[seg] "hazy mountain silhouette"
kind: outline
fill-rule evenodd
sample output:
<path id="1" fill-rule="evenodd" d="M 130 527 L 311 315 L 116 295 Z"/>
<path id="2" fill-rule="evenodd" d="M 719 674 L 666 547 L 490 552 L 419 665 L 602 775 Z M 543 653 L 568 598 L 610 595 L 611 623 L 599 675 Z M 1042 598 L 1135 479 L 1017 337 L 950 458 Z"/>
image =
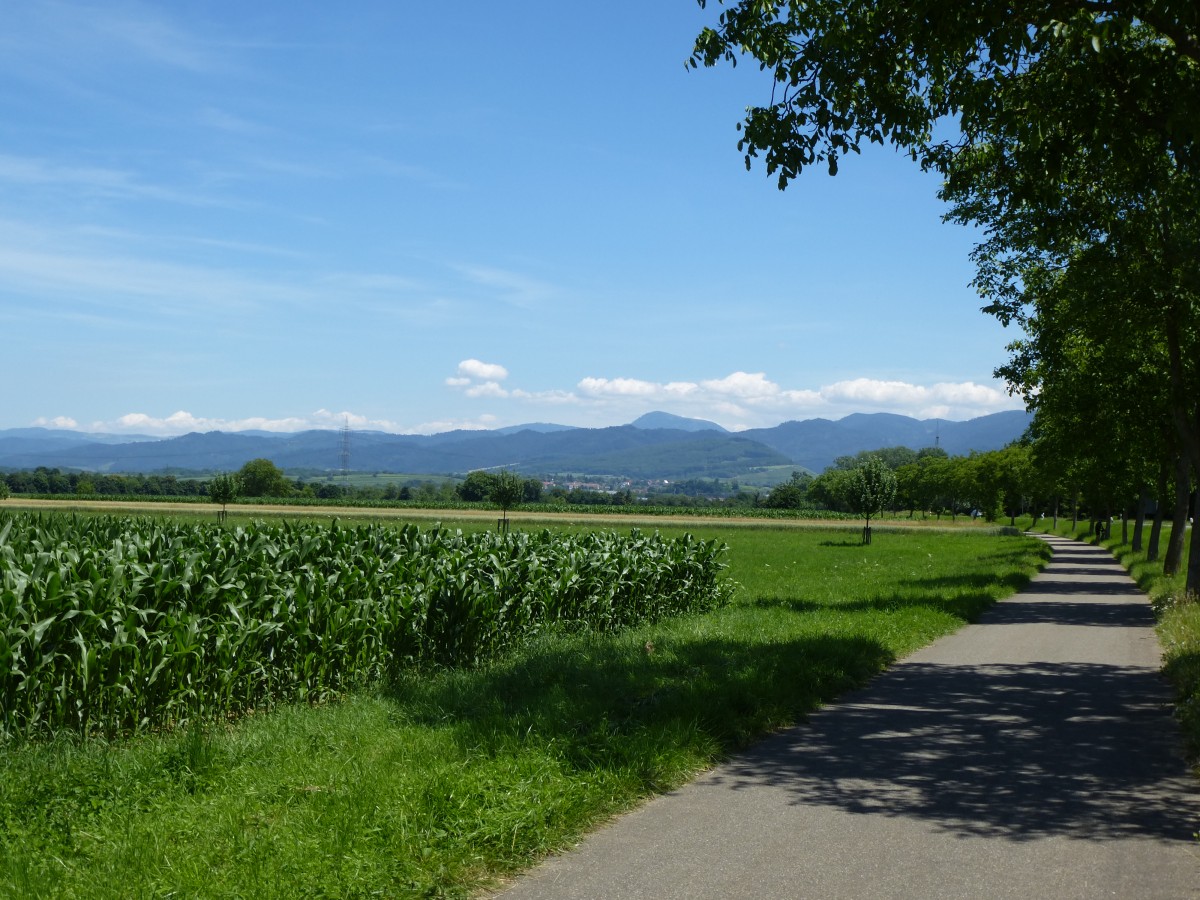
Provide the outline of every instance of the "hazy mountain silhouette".
<path id="1" fill-rule="evenodd" d="M 1029 422 L 1026 412 L 1001 412 L 965 422 L 921 420 L 890 414 L 854 414 L 837 421 L 822 419 L 787 422 L 773 428 L 731 433 L 712 422 L 653 412 L 629 425 L 594 429 L 540 423 L 491 431 L 461 430 L 432 435 L 403 435 L 359 430 L 349 434 L 349 469 L 444 475 L 501 466 L 530 474 L 624 475 L 634 478 L 734 477 L 767 466 L 799 466 L 819 473 L 840 456 L 891 446 L 906 446 L 916 449 L 938 445 L 953 455 L 996 449 L 1021 436 Z M 53 468 L 109 472 L 207 472 L 236 470 L 249 460 L 265 456 L 286 470 L 336 471 L 340 468 L 344 434 L 337 430 L 314 430 L 289 434 L 207 432 L 162 439 L 100 435 L 53 429 L 0 429 L 0 467 L 11 469 Z"/>

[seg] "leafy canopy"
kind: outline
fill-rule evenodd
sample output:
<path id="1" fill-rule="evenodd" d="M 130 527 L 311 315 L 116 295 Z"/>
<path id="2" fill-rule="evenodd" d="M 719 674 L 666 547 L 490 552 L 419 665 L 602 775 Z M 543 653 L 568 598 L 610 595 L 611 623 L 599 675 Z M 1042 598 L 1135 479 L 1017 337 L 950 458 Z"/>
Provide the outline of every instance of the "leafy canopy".
<path id="1" fill-rule="evenodd" d="M 753 59 L 772 81 L 769 102 L 748 109 L 739 144 L 749 168 L 760 153 L 782 189 L 805 168 L 821 163 L 836 175 L 840 158 L 870 143 L 900 147 L 926 167 L 947 171 L 956 151 L 990 134 L 1029 122 L 1029 110 L 1009 101 L 1008 90 L 1047 54 L 1064 53 L 1086 62 L 1092 82 L 1104 86 L 1126 111 L 1128 125 L 1109 140 L 1154 134 L 1194 168 L 1200 110 L 1200 5 L 1190 0 L 876 0 L 741 0 L 729 3 L 714 27 L 705 28 L 696 40 L 689 67 Z M 1134 31 L 1143 37 L 1136 52 L 1112 67 L 1102 51 L 1127 44 Z"/>

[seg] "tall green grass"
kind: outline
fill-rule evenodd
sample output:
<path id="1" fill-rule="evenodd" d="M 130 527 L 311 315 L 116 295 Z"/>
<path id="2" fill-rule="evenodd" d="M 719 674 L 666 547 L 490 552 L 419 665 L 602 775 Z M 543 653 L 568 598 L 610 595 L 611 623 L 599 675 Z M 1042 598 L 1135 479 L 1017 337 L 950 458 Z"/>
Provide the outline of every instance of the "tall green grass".
<path id="1" fill-rule="evenodd" d="M 862 548 L 857 530 L 722 529 L 695 534 L 729 543 L 729 575 L 738 585 L 735 601 L 721 609 L 662 620 L 614 634 L 542 634 L 517 650 L 468 669 L 405 673 L 386 690 L 354 694 L 335 704 L 284 706 L 234 722 L 111 742 L 63 736 L 52 742 L 0 748 L 0 894 L 29 897 L 193 896 L 198 897 L 465 897 L 574 840 L 590 826 L 656 792 L 669 789 L 766 732 L 797 720 L 931 639 L 955 629 L 1022 583 L 1044 562 L 1047 548 L 1038 540 L 978 532 L 878 533 L 872 547 Z"/>

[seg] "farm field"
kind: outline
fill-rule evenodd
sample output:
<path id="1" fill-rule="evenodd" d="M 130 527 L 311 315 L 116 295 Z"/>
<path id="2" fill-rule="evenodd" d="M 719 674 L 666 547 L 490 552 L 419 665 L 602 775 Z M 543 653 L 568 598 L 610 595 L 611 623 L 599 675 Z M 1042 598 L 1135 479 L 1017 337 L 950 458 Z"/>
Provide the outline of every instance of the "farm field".
<path id="1" fill-rule="evenodd" d="M 828 519 L 782 515 L 773 517 L 693 514 L 673 508 L 667 514 L 645 513 L 557 511 L 548 507 L 535 511 L 521 509 L 507 514 L 515 527 L 535 525 L 552 527 L 577 525 L 587 528 L 611 528 L 632 527 L 653 528 L 734 526 L 780 528 L 847 528 L 862 520 L 844 515 Z M 491 529 L 501 516 L 500 510 L 485 508 L 419 508 L 382 505 L 377 507 L 324 505 L 308 507 L 290 504 L 239 502 L 229 508 L 229 522 L 249 523 L 256 520 L 282 517 L 348 521 L 388 520 L 424 524 L 442 522 L 466 529 Z M 130 500 L 33 499 L 14 497 L 0 503 L 0 509 L 39 511 L 165 515 L 187 518 L 214 518 L 220 507 L 210 503 Z M 885 528 L 971 529 L 990 532 L 995 526 L 960 514 L 956 519 L 904 515 L 885 514 L 872 523 Z"/>
<path id="2" fill-rule="evenodd" d="M 710 612 L 678 616 L 612 634 L 546 632 L 515 650 L 468 669 L 421 664 L 381 683 L 313 703 L 281 704 L 246 715 L 120 738 L 85 740 L 70 736 L 0 747 L 0 894 L 36 897 L 208 896 L 471 896 L 650 794 L 671 788 L 766 732 L 794 721 L 927 642 L 964 624 L 994 600 L 1021 587 L 1046 557 L 1046 547 L 1034 539 L 987 529 L 878 528 L 873 546 L 861 547 L 857 527 L 821 528 L 706 521 L 689 527 L 659 519 L 653 523 L 667 537 L 684 533 L 728 544 L 726 577 L 736 584 L 732 603 Z M 604 516 L 599 525 L 579 521 L 555 526 L 564 533 L 629 527 Z M 495 527 L 491 512 L 477 526 Z"/>

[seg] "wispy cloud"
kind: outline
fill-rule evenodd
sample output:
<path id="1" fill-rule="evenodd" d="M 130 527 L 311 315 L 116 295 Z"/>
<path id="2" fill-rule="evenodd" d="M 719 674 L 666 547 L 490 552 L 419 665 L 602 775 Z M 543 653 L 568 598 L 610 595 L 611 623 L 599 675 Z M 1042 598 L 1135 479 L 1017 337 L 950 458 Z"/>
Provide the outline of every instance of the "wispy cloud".
<path id="1" fill-rule="evenodd" d="M 0 155 L 0 182 L 16 187 L 26 187 L 44 190 L 70 191 L 75 198 L 81 193 L 90 197 L 110 199 L 147 200 L 199 207 L 230 208 L 245 207 L 244 202 L 234 197 L 209 192 L 189 191 L 147 182 L 131 171 L 112 168 L 63 164 L 51 159 Z"/>
<path id="2" fill-rule="evenodd" d="M 56 0 L 33 0 L 7 8 L 4 31 L 0 38 L 0 66 L 17 77 L 69 93 L 91 93 L 111 75 L 134 68 L 204 77 L 234 73 L 243 70 L 240 43 L 208 27 L 204 29 L 184 25 L 182 17 L 172 16 L 163 4 L 60 2 Z"/>
<path id="3" fill-rule="evenodd" d="M 274 133 L 274 129 L 261 122 L 253 120 L 231 113 L 226 110 L 210 106 L 199 110 L 197 114 L 197 120 L 199 124 L 205 127 L 235 135 L 247 137 L 260 137 Z"/>
<path id="4" fill-rule="evenodd" d="M 176 237 L 96 228 L 53 229 L 0 219 L 0 296 L 36 298 L 39 315 L 62 317 L 94 312 L 104 317 L 118 318 L 130 311 L 143 314 L 142 323 L 150 325 L 172 316 L 210 318 L 213 313 L 263 310 L 353 308 L 390 317 L 443 319 L 439 301 L 421 280 L 394 273 L 362 271 L 312 272 L 304 255 L 267 246 L 210 241 L 202 237 Z M 246 256 L 246 265 L 209 265 L 202 262 L 208 247 L 235 249 Z M 254 256 L 297 259 L 296 268 L 261 275 Z"/>
<path id="5" fill-rule="evenodd" d="M 487 291 L 489 295 L 502 302 L 524 309 L 534 308 L 557 295 L 560 291 L 551 284 L 518 272 L 491 267 L 476 265 L 460 265 L 458 270 L 468 282 Z"/>
<path id="6" fill-rule="evenodd" d="M 84 20 L 81 25 L 89 27 L 115 50 L 124 53 L 132 53 L 146 60 L 165 66 L 197 73 L 209 73 L 226 69 L 227 63 L 218 43 L 186 31 L 165 17 L 153 6 L 139 6 L 132 14 L 102 6 L 76 8 Z"/>

